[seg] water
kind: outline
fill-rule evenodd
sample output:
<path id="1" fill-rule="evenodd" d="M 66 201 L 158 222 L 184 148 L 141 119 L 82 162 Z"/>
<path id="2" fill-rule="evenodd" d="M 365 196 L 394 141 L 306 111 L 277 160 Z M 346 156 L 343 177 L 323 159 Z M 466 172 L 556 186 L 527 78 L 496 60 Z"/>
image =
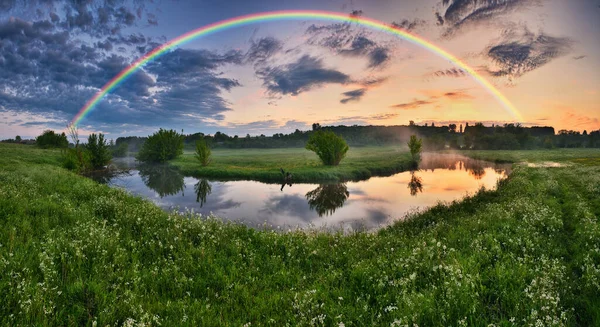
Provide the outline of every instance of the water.
<path id="1" fill-rule="evenodd" d="M 114 187 L 120 187 L 149 199 L 166 210 L 176 209 L 182 211 L 189 209 L 207 215 L 211 213 L 221 218 L 238 221 L 251 226 L 268 226 L 285 228 L 314 226 L 318 228 L 327 227 L 351 229 L 372 229 L 387 225 L 403 217 L 409 212 L 430 207 L 441 201 L 452 201 L 474 193 L 482 187 L 493 189 L 499 179 L 505 178 L 510 171 L 510 164 L 497 164 L 456 155 L 425 155 L 417 171 L 400 173 L 387 177 L 375 177 L 358 182 L 310 184 L 269 184 L 252 181 L 214 181 L 183 176 L 168 166 L 156 166 L 137 165 L 132 161 L 117 160 L 115 164 L 121 168 L 130 168 L 127 172 L 120 171 L 93 177 Z"/>

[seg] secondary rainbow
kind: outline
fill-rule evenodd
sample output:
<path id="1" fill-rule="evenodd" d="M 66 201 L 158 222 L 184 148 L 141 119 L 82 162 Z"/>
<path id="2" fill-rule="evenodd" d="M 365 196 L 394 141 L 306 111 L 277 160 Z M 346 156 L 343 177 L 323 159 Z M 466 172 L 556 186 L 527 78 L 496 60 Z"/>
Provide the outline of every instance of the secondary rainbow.
<path id="1" fill-rule="evenodd" d="M 171 40 L 148 53 L 133 63 L 104 85 L 81 109 L 70 123 L 76 126 L 95 108 L 102 98 L 146 63 L 166 53 L 173 48 L 200 37 L 213 33 L 240 26 L 256 23 L 284 20 L 317 20 L 346 22 L 350 21 L 357 24 L 393 34 L 430 51 L 448 60 L 471 76 L 492 94 L 515 119 L 522 121 L 520 113 L 504 95 L 493 85 L 467 64 L 443 49 L 420 37 L 404 30 L 379 21 L 364 17 L 358 17 L 336 12 L 314 11 L 273 11 L 241 16 L 218 22 L 198 28 Z"/>

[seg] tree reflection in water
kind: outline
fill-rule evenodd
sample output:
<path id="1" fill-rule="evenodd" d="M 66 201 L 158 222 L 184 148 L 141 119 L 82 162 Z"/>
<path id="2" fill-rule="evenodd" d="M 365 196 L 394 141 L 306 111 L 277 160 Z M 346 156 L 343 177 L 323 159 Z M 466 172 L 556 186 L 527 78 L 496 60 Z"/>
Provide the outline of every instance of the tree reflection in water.
<path id="1" fill-rule="evenodd" d="M 342 207 L 349 196 L 349 193 L 345 184 L 343 182 L 338 184 L 322 184 L 318 187 L 305 195 L 311 210 L 315 210 L 321 218 L 324 215 L 332 215 L 336 209 Z"/>
<path id="2" fill-rule="evenodd" d="M 177 193 L 183 192 L 185 187 L 184 178 L 179 172 L 168 165 L 155 165 L 143 164 L 138 167 L 140 176 L 145 185 L 158 193 L 161 198 L 165 196 L 179 194 Z"/>
<path id="3" fill-rule="evenodd" d="M 197 196 L 196 201 L 200 203 L 200 204 L 201 209 L 206 202 L 207 196 L 211 194 L 212 188 L 208 180 L 204 179 L 200 179 L 195 185 L 195 191 Z"/>
<path id="4" fill-rule="evenodd" d="M 411 171 L 410 174 L 411 174 L 411 178 L 408 184 L 408 189 L 409 187 L 411 196 L 415 196 L 419 193 L 422 193 L 423 189 L 422 182 L 422 178 L 416 175 L 415 174 L 416 171 Z"/>

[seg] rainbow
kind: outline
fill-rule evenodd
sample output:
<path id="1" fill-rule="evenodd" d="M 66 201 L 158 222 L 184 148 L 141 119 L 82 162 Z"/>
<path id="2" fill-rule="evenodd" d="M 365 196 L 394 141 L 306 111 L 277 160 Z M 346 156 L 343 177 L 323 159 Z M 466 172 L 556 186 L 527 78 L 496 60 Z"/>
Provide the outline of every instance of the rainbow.
<path id="1" fill-rule="evenodd" d="M 104 85 L 81 109 L 71 121 L 71 126 L 77 126 L 97 105 L 107 94 L 148 62 L 159 57 L 175 47 L 182 45 L 197 38 L 228 29 L 255 23 L 284 20 L 319 20 L 343 22 L 351 21 L 360 25 L 393 34 L 430 51 L 448 60 L 471 76 L 494 96 L 511 115 L 519 121 L 523 121 L 520 113 L 498 89 L 463 61 L 441 48 L 418 36 L 401 29 L 379 21 L 363 17 L 350 16 L 342 13 L 318 11 L 274 11 L 253 14 L 237 17 L 207 25 L 191 31 L 169 41 L 153 50 L 137 60 Z"/>

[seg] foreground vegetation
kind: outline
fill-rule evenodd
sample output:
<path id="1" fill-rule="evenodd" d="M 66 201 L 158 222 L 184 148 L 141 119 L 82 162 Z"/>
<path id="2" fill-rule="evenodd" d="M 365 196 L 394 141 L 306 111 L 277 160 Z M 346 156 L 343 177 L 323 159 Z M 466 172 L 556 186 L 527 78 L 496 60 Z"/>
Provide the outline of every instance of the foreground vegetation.
<path id="1" fill-rule="evenodd" d="M 359 180 L 378 175 L 390 175 L 397 172 L 406 170 L 411 167 L 411 156 L 399 146 L 389 147 L 376 147 L 350 148 L 343 161 L 336 166 L 327 166 L 322 163 L 316 154 L 305 149 L 299 148 L 277 149 L 213 149 L 211 155 L 212 162 L 206 167 L 199 165 L 198 160 L 192 152 L 185 152 L 184 155 L 170 162 L 181 171 L 184 175 L 211 178 L 223 180 L 232 179 L 248 179 L 269 182 L 282 182 L 281 168 L 292 173 L 294 182 Z"/>
<path id="2" fill-rule="evenodd" d="M 500 183 L 498 191 L 483 191 L 459 203 L 440 205 L 376 233 L 358 232 L 346 235 L 312 231 L 259 231 L 211 218 L 166 213 L 149 202 L 94 182 L 58 167 L 60 152 L 21 146 L 0 145 L 0 320 L 0 325 L 24 325 L 139 326 L 143 325 L 326 326 L 398 326 L 463 325 L 530 326 L 600 325 L 600 165 L 594 164 L 581 165 L 571 159 L 569 168 L 539 168 L 517 167 L 509 179 Z"/>

